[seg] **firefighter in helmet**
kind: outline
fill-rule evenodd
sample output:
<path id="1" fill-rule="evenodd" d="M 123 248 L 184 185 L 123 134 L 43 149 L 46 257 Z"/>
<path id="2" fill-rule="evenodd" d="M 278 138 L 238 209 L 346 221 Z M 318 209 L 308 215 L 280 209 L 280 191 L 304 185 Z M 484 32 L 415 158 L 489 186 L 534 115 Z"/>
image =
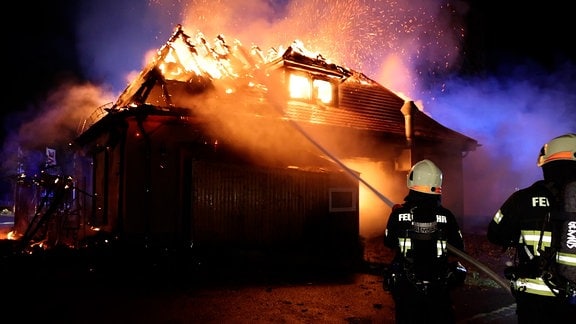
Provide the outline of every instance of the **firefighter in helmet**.
<path id="1" fill-rule="evenodd" d="M 448 244 L 462 250 L 465 245 L 454 214 L 441 204 L 442 184 L 442 172 L 432 161 L 425 159 L 413 165 L 407 176 L 407 186 L 409 191 L 402 204 L 398 204 L 393 207 L 388 220 L 384 241 L 385 245 L 394 250 L 394 260 L 384 271 L 384 287 L 391 292 L 395 305 L 395 313 L 396 323 L 454 323 L 455 320 L 450 292 L 451 288 L 463 283 L 467 270 L 449 254 Z"/>
<path id="2" fill-rule="evenodd" d="M 543 146 L 538 157 L 537 164 L 542 170 L 544 179 L 537 181 L 528 187 L 513 192 L 504 202 L 489 223 L 486 236 L 490 242 L 515 252 L 514 264 L 506 269 L 505 276 L 511 283 L 511 291 L 516 301 L 516 313 L 519 323 L 550 323 L 561 322 L 569 318 L 576 319 L 575 305 L 571 305 L 569 294 L 575 293 L 552 284 L 557 279 L 547 269 L 557 256 L 554 247 L 558 236 L 554 229 L 554 211 L 564 210 L 564 194 L 569 186 L 576 186 L 576 134 L 569 133 L 553 138 Z M 576 265 L 574 253 L 571 258 L 572 266 Z"/>

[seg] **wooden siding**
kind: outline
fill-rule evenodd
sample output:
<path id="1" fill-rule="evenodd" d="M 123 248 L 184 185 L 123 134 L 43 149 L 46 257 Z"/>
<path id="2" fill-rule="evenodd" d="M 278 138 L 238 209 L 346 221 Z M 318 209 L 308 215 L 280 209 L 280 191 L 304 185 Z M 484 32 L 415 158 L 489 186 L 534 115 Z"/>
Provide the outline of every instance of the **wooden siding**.
<path id="1" fill-rule="evenodd" d="M 309 242 L 326 233 L 330 227 L 327 223 L 321 226 L 324 220 L 330 222 L 329 209 L 330 174 L 286 169 L 266 169 L 225 164 L 194 161 L 192 169 L 193 239 L 201 244 L 231 244 L 236 247 L 240 246 L 249 247 L 299 246 L 305 242 Z M 350 215 L 352 225 L 358 222 L 357 211 Z M 351 228 L 353 236 L 358 237 L 357 226 Z M 354 187 L 350 186 L 353 191 L 358 192 Z"/>

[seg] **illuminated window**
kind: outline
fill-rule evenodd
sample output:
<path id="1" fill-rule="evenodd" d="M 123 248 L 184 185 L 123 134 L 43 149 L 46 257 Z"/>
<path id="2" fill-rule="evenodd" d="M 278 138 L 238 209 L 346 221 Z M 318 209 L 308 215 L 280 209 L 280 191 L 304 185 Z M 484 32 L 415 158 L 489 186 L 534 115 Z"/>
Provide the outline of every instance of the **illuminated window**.
<path id="1" fill-rule="evenodd" d="M 310 100 L 311 96 L 311 89 L 310 80 L 306 76 L 302 75 L 294 74 L 290 74 L 289 87 L 290 97 L 296 99 Z"/>
<path id="2" fill-rule="evenodd" d="M 293 99 L 301 100 L 314 103 L 333 104 L 335 102 L 333 85 L 330 81 L 322 79 L 313 79 L 307 75 L 291 73 L 289 77 L 289 87 L 290 97 Z"/>
<path id="3" fill-rule="evenodd" d="M 332 85 L 330 82 L 323 80 L 315 79 L 313 82 L 313 86 L 314 90 L 315 98 L 322 102 L 322 103 L 327 104 L 331 103 L 333 99 L 333 94 Z"/>

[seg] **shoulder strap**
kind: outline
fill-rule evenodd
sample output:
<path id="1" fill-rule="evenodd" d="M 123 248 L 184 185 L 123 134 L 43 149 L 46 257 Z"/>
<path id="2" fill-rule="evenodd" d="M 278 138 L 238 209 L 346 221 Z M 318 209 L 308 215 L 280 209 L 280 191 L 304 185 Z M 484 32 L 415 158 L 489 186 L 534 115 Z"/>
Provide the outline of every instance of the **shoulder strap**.
<path id="1" fill-rule="evenodd" d="M 547 226 L 548 225 L 550 224 L 550 211 L 549 211 L 546 216 L 543 222 L 542 221 L 542 226 L 540 232 L 539 239 L 537 247 L 537 251 L 538 251 L 540 255 L 547 259 L 547 258 L 545 255 L 545 251 L 542 247 L 544 233 Z"/>
<path id="2" fill-rule="evenodd" d="M 550 255 L 546 255 L 545 251 L 542 247 L 543 241 L 543 237 L 545 229 L 549 228 L 553 229 L 554 224 L 551 223 L 551 215 L 552 211 L 550 209 L 542 223 L 537 249 L 544 262 L 549 262 L 555 253 L 550 251 Z M 551 205 L 552 208 L 559 208 L 562 199 L 560 196 L 560 191 L 555 184 L 551 181 L 542 180 L 537 182 L 537 184 L 541 185 L 547 189 L 551 195 L 548 197 L 554 201 Z"/>

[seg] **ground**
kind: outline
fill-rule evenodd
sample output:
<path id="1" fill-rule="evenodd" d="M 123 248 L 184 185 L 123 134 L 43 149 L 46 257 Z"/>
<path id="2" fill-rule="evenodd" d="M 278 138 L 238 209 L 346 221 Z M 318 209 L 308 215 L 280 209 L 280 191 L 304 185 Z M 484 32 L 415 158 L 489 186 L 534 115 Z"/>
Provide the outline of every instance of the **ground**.
<path id="1" fill-rule="evenodd" d="M 86 265 L 86 261 L 76 264 L 68 259 L 52 263 L 40 271 L 36 263 L 21 265 L 14 271 L 4 271 L 4 309 L 22 321 L 41 320 L 45 322 L 72 323 L 315 323 L 393 323 L 393 304 L 390 294 L 382 287 L 381 266 L 390 256 L 389 251 L 383 247 L 381 238 L 375 238 L 365 243 L 365 266 L 352 272 L 312 271 L 280 271 L 271 268 L 247 267 L 237 270 L 234 265 L 193 269 L 192 275 L 162 270 L 141 272 L 138 264 L 131 267 L 110 267 L 104 275 Z M 465 284 L 454 291 L 454 304 L 459 323 L 514 323 L 514 302 L 509 292 L 488 276 L 464 261 L 469 271 Z M 468 253 L 498 274 L 502 273 L 507 256 L 503 256 L 486 241 L 483 235 L 465 235 Z M 12 266 L 4 261 L 3 266 Z"/>

